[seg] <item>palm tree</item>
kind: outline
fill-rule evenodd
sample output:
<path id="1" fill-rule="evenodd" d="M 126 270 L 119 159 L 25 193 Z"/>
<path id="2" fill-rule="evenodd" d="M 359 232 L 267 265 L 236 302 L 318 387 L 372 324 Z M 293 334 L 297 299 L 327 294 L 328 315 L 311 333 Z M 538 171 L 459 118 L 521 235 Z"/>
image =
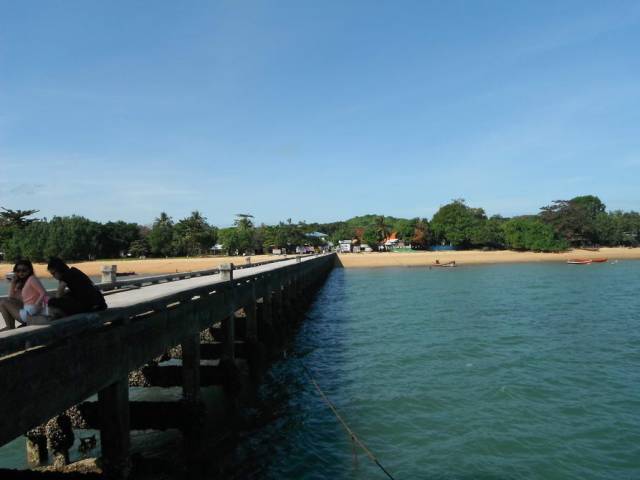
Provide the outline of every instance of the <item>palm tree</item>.
<path id="1" fill-rule="evenodd" d="M 253 215 L 240 213 L 241 214 L 236 214 L 236 218 L 234 221 L 235 226 L 243 230 L 247 230 L 253 228 L 253 223 L 251 219 L 254 218 Z"/>
<path id="2" fill-rule="evenodd" d="M 376 218 L 374 226 L 379 242 L 383 243 L 389 234 L 389 228 L 385 221 L 385 217 L 381 215 Z"/>

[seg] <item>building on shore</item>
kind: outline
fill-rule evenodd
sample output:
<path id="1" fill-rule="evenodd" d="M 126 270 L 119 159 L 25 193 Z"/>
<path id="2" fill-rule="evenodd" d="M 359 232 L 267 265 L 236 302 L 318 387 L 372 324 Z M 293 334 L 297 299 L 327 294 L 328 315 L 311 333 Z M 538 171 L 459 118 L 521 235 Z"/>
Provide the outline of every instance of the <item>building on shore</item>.
<path id="1" fill-rule="evenodd" d="M 339 240 L 338 245 L 338 252 L 343 253 L 349 253 L 352 251 L 352 247 L 353 241 L 351 240 Z"/>

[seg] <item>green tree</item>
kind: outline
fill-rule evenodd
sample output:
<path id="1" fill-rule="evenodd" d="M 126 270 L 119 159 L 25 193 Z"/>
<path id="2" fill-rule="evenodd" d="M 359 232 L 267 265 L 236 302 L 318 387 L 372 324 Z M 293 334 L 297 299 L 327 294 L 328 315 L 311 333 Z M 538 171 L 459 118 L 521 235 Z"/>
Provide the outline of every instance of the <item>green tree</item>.
<path id="1" fill-rule="evenodd" d="M 273 235 L 275 230 L 263 231 L 257 232 L 252 220 L 253 216 L 249 214 L 237 214 L 233 227 L 221 229 L 219 233 L 219 237 L 224 249 L 229 255 L 244 254 L 252 254 L 257 250 L 261 248 L 265 242 L 270 242 L 274 241 Z M 260 239 L 258 234 L 264 237 Z"/>
<path id="2" fill-rule="evenodd" d="M 397 219 L 391 223 L 390 230 L 396 233 L 398 239 L 403 240 L 407 244 L 411 243 L 411 241 L 414 235 L 416 223 L 418 219 Z"/>
<path id="3" fill-rule="evenodd" d="M 389 227 L 386 222 L 384 216 L 378 216 L 375 221 L 375 225 L 374 226 L 377 238 L 379 243 L 383 243 L 389 235 Z"/>
<path id="4" fill-rule="evenodd" d="M 431 227 L 435 241 L 440 242 L 449 243 L 454 246 L 459 247 L 469 247 L 473 245 L 473 241 L 474 235 L 486 220 L 486 216 L 483 209 L 479 208 L 472 208 L 466 205 L 464 199 L 456 199 L 450 203 L 441 207 L 431 220 Z"/>
<path id="5" fill-rule="evenodd" d="M 19 251 L 19 238 L 17 243 L 13 241 L 13 237 L 37 220 L 28 218 L 38 212 L 38 210 L 14 210 L 0 207 L 0 236 L 0 251 L 4 251 L 6 257 L 10 259 L 17 259 L 22 255 Z"/>
<path id="6" fill-rule="evenodd" d="M 511 219 L 503 223 L 504 239 L 508 248 L 516 250 L 528 250 L 550 252 L 555 252 L 565 250 L 568 246 L 567 242 L 559 238 L 553 228 L 536 217 L 532 216 L 525 216 Z"/>
<path id="7" fill-rule="evenodd" d="M 27 258 L 33 261 L 43 261 L 45 258 L 45 248 L 49 232 L 49 224 L 45 221 L 39 221 L 31 223 L 26 227 L 19 229 L 15 227 L 15 234 L 9 237 L 4 244 L 3 248 L 5 252 L 6 258 L 14 261 L 20 258 Z"/>
<path id="8" fill-rule="evenodd" d="M 142 257 L 147 256 L 150 251 L 149 245 L 146 239 L 142 238 L 132 242 L 129 249 L 129 253 L 134 257 Z"/>
<path id="9" fill-rule="evenodd" d="M 27 218 L 40 211 L 34 209 L 28 210 L 16 210 L 8 209 L 4 207 L 0 207 L 0 227 L 11 227 L 24 228 L 38 219 Z"/>
<path id="10" fill-rule="evenodd" d="M 628 212 L 623 212 L 618 210 L 609 214 L 606 220 L 600 215 L 596 221 L 599 238 L 608 238 L 606 244 L 613 245 L 637 246 L 640 242 L 640 214 L 634 211 Z M 601 243 L 605 243 L 603 240 Z"/>
<path id="11" fill-rule="evenodd" d="M 540 217 L 543 221 L 552 226 L 559 235 L 572 245 L 576 246 L 587 245 L 592 245 L 598 243 L 597 219 L 600 214 L 605 213 L 606 208 L 599 198 L 591 195 L 576 197 L 570 200 L 557 200 L 552 202 L 552 204 L 541 208 Z"/>
<path id="12" fill-rule="evenodd" d="M 99 226 L 97 238 L 98 248 L 97 256 L 104 258 L 114 258 L 122 256 L 129 251 L 131 244 L 141 238 L 140 227 L 135 223 L 127 223 L 123 221 L 108 222 Z"/>
<path id="13" fill-rule="evenodd" d="M 217 237 L 217 229 L 209 225 L 206 218 L 197 210 L 192 212 L 190 216 L 183 219 L 174 225 L 173 232 L 173 243 L 175 251 L 180 255 L 187 255 L 191 256 L 204 254 L 209 252 L 210 248 L 216 243 Z"/>
<path id="14" fill-rule="evenodd" d="M 156 218 L 154 222 L 147 238 L 151 254 L 154 256 L 169 256 L 174 253 L 173 244 L 173 232 L 174 224 L 172 218 L 164 212 L 161 212 L 160 216 Z"/>
<path id="15" fill-rule="evenodd" d="M 236 227 L 230 227 L 230 228 L 219 229 L 219 240 L 222 245 L 223 250 L 229 255 L 235 255 L 239 253 L 240 245 L 240 241 L 237 229 Z"/>
<path id="16" fill-rule="evenodd" d="M 69 217 L 53 217 L 48 225 L 48 230 L 44 248 L 44 257 L 50 257 L 57 256 L 69 260 L 86 260 L 95 259 L 99 251 L 99 244 L 100 224 L 80 216 L 71 216 Z"/>
<path id="17" fill-rule="evenodd" d="M 337 245 L 340 240 L 352 240 L 355 236 L 354 228 L 343 222 L 341 222 L 334 231 L 331 235 L 331 240 L 334 245 Z M 376 238 L 378 238 L 377 233 L 376 234 Z"/>
<path id="18" fill-rule="evenodd" d="M 370 226 L 365 228 L 362 236 L 362 243 L 367 244 L 375 251 L 377 251 L 379 243 L 380 245 L 379 239 L 379 235 L 375 228 Z"/>
<path id="19" fill-rule="evenodd" d="M 237 249 L 239 254 L 253 254 L 256 248 L 256 243 L 255 228 L 253 222 L 253 216 L 249 214 L 237 214 L 234 223 L 236 229 L 237 241 L 238 242 Z"/>
<path id="20" fill-rule="evenodd" d="M 481 221 L 471 230 L 471 243 L 476 246 L 482 246 L 494 248 L 503 248 L 505 243 L 503 225 L 506 220 L 499 216 L 494 216 L 489 219 Z"/>

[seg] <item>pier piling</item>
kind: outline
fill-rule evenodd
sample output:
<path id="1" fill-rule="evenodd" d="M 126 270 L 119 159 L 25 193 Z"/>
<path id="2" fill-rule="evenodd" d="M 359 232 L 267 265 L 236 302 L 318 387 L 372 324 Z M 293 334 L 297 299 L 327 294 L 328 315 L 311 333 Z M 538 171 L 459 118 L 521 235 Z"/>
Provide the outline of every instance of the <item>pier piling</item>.
<path id="1" fill-rule="evenodd" d="M 128 478 L 130 471 L 130 429 L 129 394 L 128 379 L 125 377 L 98 392 L 98 399 L 101 417 L 100 436 L 102 451 L 102 460 L 104 473 L 107 479 L 119 480 Z"/>

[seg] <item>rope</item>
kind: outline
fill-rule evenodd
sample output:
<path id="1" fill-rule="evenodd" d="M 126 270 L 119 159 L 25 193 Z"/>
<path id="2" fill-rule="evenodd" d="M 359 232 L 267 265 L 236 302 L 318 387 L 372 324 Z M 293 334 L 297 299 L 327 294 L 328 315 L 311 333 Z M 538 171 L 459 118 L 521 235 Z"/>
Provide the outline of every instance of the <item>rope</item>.
<path id="1" fill-rule="evenodd" d="M 324 393 L 304 363 L 298 359 L 300 362 L 307 376 L 323 399 L 332 411 L 350 437 L 354 445 L 354 457 L 355 455 L 355 444 L 357 444 L 365 453 L 370 459 L 373 462 L 386 474 L 389 479 L 394 480 L 394 477 L 384 468 L 380 462 L 367 447 L 358 437 L 356 434 L 349 426 L 339 413 L 333 404 Z"/>

